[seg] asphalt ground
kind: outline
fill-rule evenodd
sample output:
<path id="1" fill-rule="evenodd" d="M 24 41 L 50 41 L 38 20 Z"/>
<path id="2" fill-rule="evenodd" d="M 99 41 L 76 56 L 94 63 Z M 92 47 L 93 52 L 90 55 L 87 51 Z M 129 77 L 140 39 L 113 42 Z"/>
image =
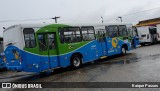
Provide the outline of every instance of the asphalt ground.
<path id="1" fill-rule="evenodd" d="M 57 69 L 53 74 L 47 75 L 38 74 L 32 73 L 20 72 L 16 72 L 1 70 L 0 73 L 0 82 L 160 82 L 160 44 L 155 44 L 157 45 L 149 45 L 137 48 L 127 53 L 127 55 L 125 56 L 118 55 L 114 56 L 108 58 L 95 61 L 95 63 L 90 63 L 84 64 L 81 68 L 74 70 L 68 69 L 70 68 Z M 160 89 L 138 88 L 120 88 L 122 89 L 116 88 L 48 88 L 46 89 L 0 89 L 1 90 L 13 90 L 18 91 L 29 90 L 38 91 L 36 90 L 49 91 L 99 91 L 148 91 L 159 91 Z"/>

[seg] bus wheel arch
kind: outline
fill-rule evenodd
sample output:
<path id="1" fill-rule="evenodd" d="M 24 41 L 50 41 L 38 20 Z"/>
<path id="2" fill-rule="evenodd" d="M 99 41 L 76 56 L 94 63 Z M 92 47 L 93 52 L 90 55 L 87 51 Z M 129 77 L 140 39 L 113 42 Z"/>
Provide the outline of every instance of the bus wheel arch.
<path id="1" fill-rule="evenodd" d="M 77 52 L 77 53 L 72 54 L 70 58 L 70 64 L 72 69 L 75 69 L 79 68 L 82 64 L 82 59 L 83 57 L 81 53 Z"/>
<path id="2" fill-rule="evenodd" d="M 122 55 L 126 55 L 126 53 L 128 49 L 128 48 L 127 44 L 123 44 L 121 48 L 121 53 Z"/>

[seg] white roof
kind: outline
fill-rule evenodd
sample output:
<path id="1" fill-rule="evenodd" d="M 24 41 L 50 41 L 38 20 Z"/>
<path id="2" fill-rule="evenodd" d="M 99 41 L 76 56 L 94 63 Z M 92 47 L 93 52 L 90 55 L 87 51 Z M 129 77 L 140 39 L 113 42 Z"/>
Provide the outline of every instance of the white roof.
<path id="1" fill-rule="evenodd" d="M 70 23 L 64 23 L 64 25 L 78 26 L 99 26 L 112 25 L 133 25 L 130 23 L 76 23 L 78 24 Z M 5 29 L 4 31 L 10 28 L 17 26 L 24 28 L 28 28 L 37 27 L 37 28 L 46 26 L 54 23 L 35 23 L 33 24 L 19 24 L 11 26 Z M 60 23 L 56 23 L 54 24 L 58 24 Z"/>

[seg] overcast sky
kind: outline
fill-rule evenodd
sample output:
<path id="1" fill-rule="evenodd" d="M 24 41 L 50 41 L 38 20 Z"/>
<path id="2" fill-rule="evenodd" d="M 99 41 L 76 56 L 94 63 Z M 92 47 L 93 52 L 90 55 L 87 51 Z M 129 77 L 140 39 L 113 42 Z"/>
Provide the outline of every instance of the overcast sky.
<path id="1" fill-rule="evenodd" d="M 49 18 L 56 16 L 60 16 L 62 18 L 58 19 L 59 24 L 60 23 L 68 23 L 66 22 L 72 23 L 72 22 L 76 23 L 81 22 L 79 23 L 86 22 L 101 22 L 101 16 L 103 16 L 105 22 L 118 22 L 118 20 L 116 20 L 118 16 L 122 16 L 123 17 L 123 21 L 126 22 L 130 22 L 134 24 L 141 20 L 149 19 L 153 18 L 160 17 L 160 8 L 152 10 L 147 12 L 129 15 L 127 16 L 123 16 L 124 15 L 137 12 L 154 8 L 160 7 L 160 1 L 158 0 L 0 0 L 0 21 L 13 20 L 21 20 L 32 19 L 47 18 L 49 19 L 36 20 L 32 21 L 23 21 L 17 22 L 13 21 L 7 22 L 0 22 L 0 36 L 4 35 L 3 34 L 3 28 L 1 27 L 7 27 L 15 24 L 26 23 L 44 23 L 42 22 L 50 23 L 54 23 L 54 20 L 50 19 Z"/>

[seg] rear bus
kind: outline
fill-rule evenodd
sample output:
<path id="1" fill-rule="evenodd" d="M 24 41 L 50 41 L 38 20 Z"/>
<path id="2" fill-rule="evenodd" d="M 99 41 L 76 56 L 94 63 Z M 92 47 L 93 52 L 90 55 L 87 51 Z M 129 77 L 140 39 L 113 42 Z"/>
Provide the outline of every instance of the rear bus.
<path id="1" fill-rule="evenodd" d="M 137 28 L 139 35 L 140 43 L 142 46 L 146 44 L 157 43 L 158 42 L 157 35 L 157 28 L 156 27 L 148 26 L 143 26 L 141 27 L 137 27 Z"/>

